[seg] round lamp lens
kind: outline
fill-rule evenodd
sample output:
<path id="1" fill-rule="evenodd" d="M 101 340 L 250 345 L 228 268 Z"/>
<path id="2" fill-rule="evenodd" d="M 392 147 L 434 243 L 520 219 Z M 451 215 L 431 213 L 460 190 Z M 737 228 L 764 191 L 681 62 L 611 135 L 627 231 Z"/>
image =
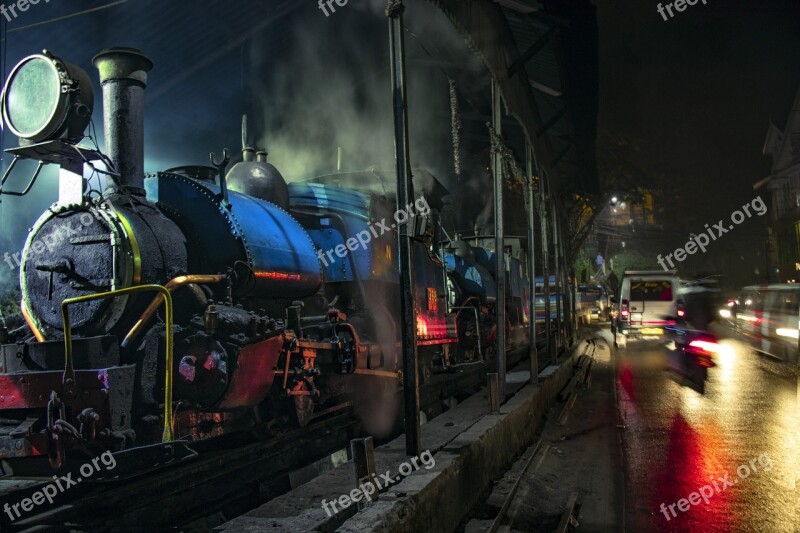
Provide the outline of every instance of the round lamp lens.
<path id="1" fill-rule="evenodd" d="M 34 57 L 19 67 L 10 82 L 6 92 L 6 115 L 9 125 L 21 137 L 25 138 L 35 136 L 48 126 L 56 111 L 60 97 L 60 82 L 53 64 L 44 58 Z"/>

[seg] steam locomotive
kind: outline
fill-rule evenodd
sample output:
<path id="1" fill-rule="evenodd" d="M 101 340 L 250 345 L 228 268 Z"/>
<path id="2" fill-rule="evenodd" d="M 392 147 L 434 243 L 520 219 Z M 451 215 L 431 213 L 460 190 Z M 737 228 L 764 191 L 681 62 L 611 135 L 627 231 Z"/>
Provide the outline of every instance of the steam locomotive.
<path id="1" fill-rule="evenodd" d="M 92 85 L 86 72 L 46 51 L 23 59 L 11 72 L 0 100 L 3 124 L 20 139 L 20 146 L 6 151 L 15 157 L 0 184 L 0 194 L 25 195 L 46 163 L 59 165 L 59 200 L 40 216 L 28 234 L 20 264 L 21 309 L 27 325 L 15 330 L 0 329 L 0 459 L 47 456 L 54 469 L 62 466 L 68 453 L 97 454 L 182 438 L 201 440 L 224 435 L 275 417 L 291 418 L 302 427 L 310 422 L 316 405 L 344 398 L 355 377 L 398 381 L 399 285 L 396 262 L 397 224 L 409 224 L 414 265 L 418 348 L 423 382 L 435 369 L 475 360 L 474 339 L 458 332 L 457 321 L 466 323 L 465 332 L 483 330 L 483 347 L 491 340 L 491 295 L 475 295 L 454 261 L 456 256 L 481 268 L 475 257 L 462 257 L 471 246 L 447 255 L 438 236 L 438 216 L 446 190 L 430 173 L 415 172 L 415 190 L 422 193 L 416 209 L 402 220 L 379 172 L 339 174 L 288 184 L 266 155 L 244 142 L 242 161 L 228 169 L 228 153 L 208 166 L 184 166 L 144 176 L 143 97 L 152 62 L 136 49 L 106 49 L 93 59 L 102 87 L 106 152 L 80 144 L 93 112 Z M 17 161 L 26 159 L 40 163 L 28 186 L 21 192 L 2 190 Z M 107 186 L 101 195 L 87 193 L 84 167 L 106 174 Z M 493 274 L 481 270 L 483 288 L 489 292 Z M 375 232 L 376 221 L 390 221 L 391 231 Z M 459 313 L 472 304 L 475 324 Z M 527 311 L 520 309 L 513 320 L 522 325 Z"/>
<path id="2" fill-rule="evenodd" d="M 495 310 L 497 302 L 495 253 L 493 247 L 494 236 L 479 236 L 476 231 L 476 236 L 464 237 L 458 234 L 444 247 L 444 258 L 448 272 L 448 289 L 449 309 L 455 313 L 459 342 L 453 346 L 454 360 L 459 363 L 468 363 L 486 359 L 493 359 L 496 355 L 496 329 Z M 518 239 L 511 238 L 506 240 L 512 251 L 505 253 L 506 337 L 509 349 L 513 351 L 526 348 L 529 342 L 527 325 L 530 318 L 527 266 L 522 259 L 524 255 Z"/>

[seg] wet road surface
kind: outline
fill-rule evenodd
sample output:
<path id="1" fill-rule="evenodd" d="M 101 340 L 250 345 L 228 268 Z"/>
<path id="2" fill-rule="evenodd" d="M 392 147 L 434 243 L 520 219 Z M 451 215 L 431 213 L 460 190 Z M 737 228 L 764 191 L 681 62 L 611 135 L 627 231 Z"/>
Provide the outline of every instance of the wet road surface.
<path id="1" fill-rule="evenodd" d="M 716 367 L 711 369 L 704 396 L 674 382 L 665 372 L 666 351 L 656 344 L 628 344 L 627 348 L 616 351 L 617 374 L 616 389 L 621 418 L 626 467 L 626 510 L 628 531 L 691 531 L 714 532 L 741 531 L 800 532 L 800 417 L 798 413 L 798 384 L 796 374 L 782 362 L 756 354 L 734 339 L 725 339 Z"/>

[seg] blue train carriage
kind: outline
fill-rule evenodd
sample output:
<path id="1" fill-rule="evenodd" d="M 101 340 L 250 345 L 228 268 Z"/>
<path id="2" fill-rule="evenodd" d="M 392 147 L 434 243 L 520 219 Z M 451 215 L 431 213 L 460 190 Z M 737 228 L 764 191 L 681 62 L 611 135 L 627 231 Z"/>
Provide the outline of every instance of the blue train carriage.
<path id="1" fill-rule="evenodd" d="M 564 315 L 565 304 L 563 295 L 560 291 L 556 276 L 549 276 L 550 302 L 550 309 L 551 329 L 557 329 L 558 313 L 556 303 L 556 298 L 560 298 L 561 310 L 561 318 L 563 321 Z M 544 331 L 546 324 L 545 319 L 546 315 L 546 311 L 544 291 L 544 276 L 538 276 L 535 279 L 536 299 L 535 297 L 537 331 Z"/>
<path id="2" fill-rule="evenodd" d="M 447 190 L 425 171 L 415 171 L 415 202 L 399 211 L 395 207 L 394 176 L 389 172 L 365 171 L 322 176 L 306 181 L 289 184 L 290 213 L 300 221 L 314 242 L 323 271 L 325 301 L 334 303 L 348 318 L 358 335 L 357 352 L 370 355 L 359 359 L 360 368 L 394 372 L 401 368 L 399 345 L 400 325 L 395 317 L 400 317 L 400 292 L 397 265 L 397 225 L 407 217 L 416 237 L 412 242 L 412 257 L 415 268 L 416 323 L 422 381 L 428 379 L 435 368 L 447 366 L 450 355 L 450 345 L 458 341 L 454 315 L 448 314 L 444 265 L 431 249 L 442 199 Z"/>
<path id="3" fill-rule="evenodd" d="M 486 268 L 476 262 L 474 249 L 464 241 L 457 240 L 450 243 L 443 254 L 448 276 L 448 307 L 456 315 L 459 339 L 452 361 L 457 364 L 485 360 L 492 357 L 495 349 L 489 339 L 496 325 L 494 309 L 497 301 L 497 293 L 495 279 Z"/>
<path id="4" fill-rule="evenodd" d="M 493 357 L 495 349 L 496 331 L 496 303 L 497 297 L 495 276 L 496 268 L 492 236 L 475 237 L 463 239 L 458 235 L 449 243 L 444 254 L 448 274 L 449 306 L 457 314 L 460 339 L 455 361 L 465 363 Z M 527 267 L 525 263 L 516 257 L 512 246 L 512 253 L 505 253 L 506 301 L 506 329 L 508 345 L 511 351 L 528 345 L 527 325 L 529 320 Z"/>
<path id="5" fill-rule="evenodd" d="M 518 245 L 520 241 L 510 238 L 506 238 L 506 245 L 509 251 L 504 254 L 505 271 L 506 317 L 507 340 L 511 349 L 517 349 L 527 344 L 527 331 L 528 315 L 527 311 L 528 291 L 527 270 L 526 263 L 521 260 L 522 254 L 522 248 Z M 494 236 L 488 236 L 484 239 L 489 241 L 483 246 L 474 246 L 476 261 L 485 268 L 492 276 L 496 278 L 496 263 L 494 247 Z"/>

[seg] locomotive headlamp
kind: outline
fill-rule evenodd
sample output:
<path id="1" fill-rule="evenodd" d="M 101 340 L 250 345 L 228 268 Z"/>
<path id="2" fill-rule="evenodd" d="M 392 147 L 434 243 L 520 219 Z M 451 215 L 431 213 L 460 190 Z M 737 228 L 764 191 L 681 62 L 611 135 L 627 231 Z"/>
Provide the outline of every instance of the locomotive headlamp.
<path id="1" fill-rule="evenodd" d="M 85 71 L 54 56 L 45 50 L 42 54 L 32 55 L 19 62 L 12 70 L 5 85 L 0 102 L 0 117 L 9 130 L 23 140 L 34 143 L 62 138 L 71 139 L 80 139 L 91 117 L 94 99 L 91 82 Z"/>

